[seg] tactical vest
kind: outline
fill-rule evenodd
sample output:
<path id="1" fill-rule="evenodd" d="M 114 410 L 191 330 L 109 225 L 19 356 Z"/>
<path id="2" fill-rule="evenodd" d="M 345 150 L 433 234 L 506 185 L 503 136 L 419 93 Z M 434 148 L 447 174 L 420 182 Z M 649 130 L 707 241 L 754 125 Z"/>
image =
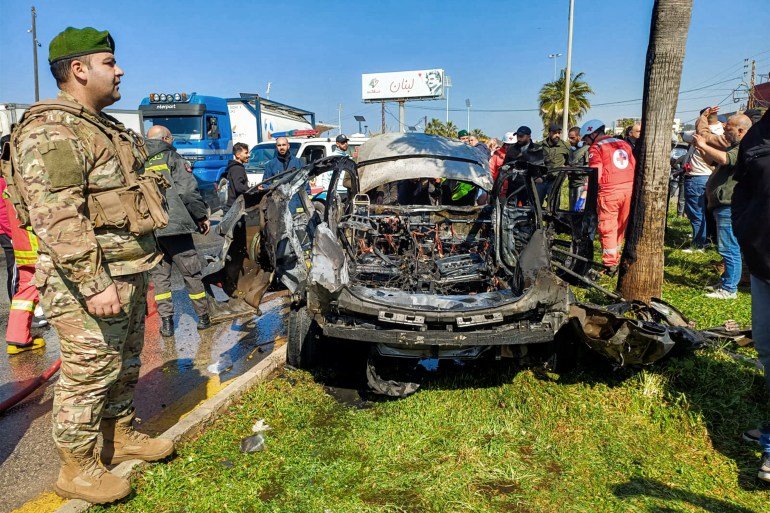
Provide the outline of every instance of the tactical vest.
<path id="1" fill-rule="evenodd" d="M 45 123 L 45 113 L 51 110 L 62 111 L 73 115 L 84 121 L 99 133 L 103 134 L 111 144 L 120 163 L 120 167 L 126 185 L 114 189 L 96 192 L 89 191 L 89 182 L 85 182 L 86 213 L 94 228 L 111 227 L 125 229 L 137 236 L 145 235 L 167 226 L 169 218 L 164 197 L 158 186 L 170 186 L 166 180 L 157 174 L 143 173 L 144 162 L 147 158 L 143 141 L 112 118 L 96 116 L 81 105 L 61 98 L 35 103 L 23 116 L 18 125 L 13 131 L 9 142 L 4 145 L 2 151 L 2 175 L 7 181 L 7 192 L 16 210 L 17 217 L 23 226 L 29 226 L 30 220 L 25 196 L 20 187 L 22 183 L 18 171 L 17 139 L 22 129 Z M 93 130 L 84 130 L 77 125 L 72 128 L 81 140 L 87 140 L 93 137 Z"/>

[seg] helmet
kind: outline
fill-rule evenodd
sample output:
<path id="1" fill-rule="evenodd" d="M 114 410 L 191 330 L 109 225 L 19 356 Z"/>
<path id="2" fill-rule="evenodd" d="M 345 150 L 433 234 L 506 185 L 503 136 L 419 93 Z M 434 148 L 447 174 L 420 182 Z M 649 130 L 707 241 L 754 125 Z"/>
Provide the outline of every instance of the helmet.
<path id="1" fill-rule="evenodd" d="M 581 138 L 593 133 L 599 130 L 605 126 L 604 122 L 598 119 L 591 119 L 583 124 L 580 130 L 580 136 Z"/>

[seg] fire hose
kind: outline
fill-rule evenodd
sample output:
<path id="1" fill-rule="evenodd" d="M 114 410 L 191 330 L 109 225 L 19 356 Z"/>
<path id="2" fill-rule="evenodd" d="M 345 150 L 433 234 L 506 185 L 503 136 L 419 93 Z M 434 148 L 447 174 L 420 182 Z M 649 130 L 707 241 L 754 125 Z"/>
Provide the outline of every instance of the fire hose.
<path id="1" fill-rule="evenodd" d="M 31 394 L 51 378 L 59 369 L 61 365 L 61 359 L 57 359 L 49 368 L 27 385 L 0 404 L 0 414 L 2 414 L 20 402 L 25 398 Z"/>

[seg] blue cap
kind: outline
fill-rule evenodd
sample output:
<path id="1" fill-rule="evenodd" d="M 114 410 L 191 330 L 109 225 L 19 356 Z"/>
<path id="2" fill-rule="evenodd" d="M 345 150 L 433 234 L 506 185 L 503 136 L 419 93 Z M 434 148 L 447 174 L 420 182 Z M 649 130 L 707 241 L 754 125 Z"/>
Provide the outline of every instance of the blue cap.
<path id="1" fill-rule="evenodd" d="M 521 126 L 516 130 L 516 134 L 529 135 L 531 135 L 532 131 L 531 130 L 528 126 Z"/>

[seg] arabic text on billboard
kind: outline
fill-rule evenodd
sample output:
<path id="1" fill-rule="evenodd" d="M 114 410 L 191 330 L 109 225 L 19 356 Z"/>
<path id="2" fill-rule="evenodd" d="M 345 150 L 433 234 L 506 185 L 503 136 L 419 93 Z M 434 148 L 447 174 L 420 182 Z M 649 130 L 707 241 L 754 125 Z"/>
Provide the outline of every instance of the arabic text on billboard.
<path id="1" fill-rule="evenodd" d="M 417 98 L 439 98 L 443 96 L 444 70 L 437 69 L 423 70 L 383 73 L 362 74 L 362 100 L 387 100 Z"/>

